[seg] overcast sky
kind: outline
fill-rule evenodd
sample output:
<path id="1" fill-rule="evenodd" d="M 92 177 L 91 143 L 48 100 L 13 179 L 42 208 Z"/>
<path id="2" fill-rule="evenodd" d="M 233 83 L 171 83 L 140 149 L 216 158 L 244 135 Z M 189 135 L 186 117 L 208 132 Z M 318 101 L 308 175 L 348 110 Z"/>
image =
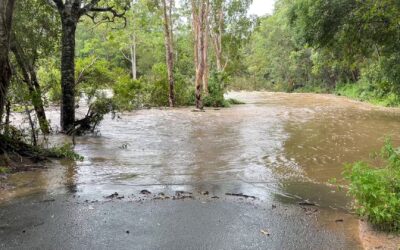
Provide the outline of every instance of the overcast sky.
<path id="1" fill-rule="evenodd" d="M 254 14 L 260 16 L 267 14 L 272 14 L 274 8 L 274 4 L 275 0 L 253 0 L 253 3 L 249 11 L 250 14 Z"/>

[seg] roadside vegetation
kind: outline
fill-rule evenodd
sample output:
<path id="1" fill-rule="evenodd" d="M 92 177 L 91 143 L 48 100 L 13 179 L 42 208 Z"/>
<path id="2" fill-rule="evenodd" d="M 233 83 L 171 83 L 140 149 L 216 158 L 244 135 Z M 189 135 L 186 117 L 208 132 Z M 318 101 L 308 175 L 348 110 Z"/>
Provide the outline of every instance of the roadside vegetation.
<path id="1" fill-rule="evenodd" d="M 350 183 L 349 190 L 349 194 L 355 198 L 355 208 L 359 215 L 367 217 L 370 222 L 378 228 L 382 230 L 395 231 L 400 231 L 400 148 L 393 147 L 391 141 L 387 140 L 385 145 L 377 156 L 382 164 L 381 166 L 372 166 L 364 162 L 359 162 L 347 165 L 344 173 L 345 177 Z"/>

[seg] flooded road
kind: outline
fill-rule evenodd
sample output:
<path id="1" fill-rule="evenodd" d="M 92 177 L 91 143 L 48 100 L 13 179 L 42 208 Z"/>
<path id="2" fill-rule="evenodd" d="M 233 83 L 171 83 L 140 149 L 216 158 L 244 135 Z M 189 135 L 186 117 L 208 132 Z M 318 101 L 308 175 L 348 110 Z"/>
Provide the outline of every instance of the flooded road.
<path id="1" fill-rule="evenodd" d="M 121 196 L 132 201 L 140 199 L 139 191 L 145 189 L 154 194 L 161 193 L 171 196 L 178 191 L 184 191 L 199 195 L 207 191 L 210 196 L 219 196 L 215 211 L 222 211 L 218 204 L 224 200 L 228 203 L 234 200 L 225 193 L 241 193 L 258 198 L 253 202 L 261 207 L 281 206 L 295 217 L 306 218 L 311 215 L 311 224 L 322 231 L 334 232 L 330 239 L 339 242 L 336 248 L 334 243 L 327 249 L 352 249 L 361 247 L 358 232 L 358 220 L 348 212 L 351 200 L 344 193 L 326 185 L 329 179 L 340 178 L 344 163 L 370 159 L 369 155 L 380 148 L 388 135 L 392 136 L 395 144 L 399 145 L 400 111 L 380 108 L 328 95 L 249 92 L 235 92 L 228 95 L 246 103 L 225 109 L 207 109 L 204 113 L 192 112 L 190 108 L 141 110 L 121 115 L 116 119 L 107 118 L 101 125 L 99 135 L 76 138 L 75 150 L 85 158 L 83 162 L 50 162 L 46 170 L 16 174 L 3 181 L 3 186 L 13 187 L 0 192 L 0 198 L 6 206 L 21 206 L 21 200 L 54 197 L 63 197 L 67 200 L 77 197 L 82 201 L 107 201 L 104 197 L 116 192 Z M 303 201 L 318 204 L 318 213 L 298 205 Z M 279 218 L 272 230 L 279 231 Z M 51 115 L 53 121 L 57 121 L 57 111 Z M 288 224 L 290 219 L 280 222 Z M 310 226 L 299 224 L 299 228 Z M 329 237 L 315 234 L 315 237 Z M 64 138 L 52 138 L 59 141 Z M 241 197 L 237 202 L 244 202 Z"/>

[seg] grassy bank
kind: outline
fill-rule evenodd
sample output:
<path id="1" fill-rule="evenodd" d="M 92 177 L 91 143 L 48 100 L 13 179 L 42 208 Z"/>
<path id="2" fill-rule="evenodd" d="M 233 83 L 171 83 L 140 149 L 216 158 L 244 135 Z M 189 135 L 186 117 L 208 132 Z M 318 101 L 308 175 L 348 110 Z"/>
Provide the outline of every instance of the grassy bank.
<path id="1" fill-rule="evenodd" d="M 400 107 L 400 99 L 397 95 L 393 93 L 385 94 L 378 91 L 373 87 L 369 85 L 363 84 L 344 84 L 338 86 L 334 92 L 335 94 L 348 97 L 357 100 L 370 103 L 376 105 L 388 107 Z"/>

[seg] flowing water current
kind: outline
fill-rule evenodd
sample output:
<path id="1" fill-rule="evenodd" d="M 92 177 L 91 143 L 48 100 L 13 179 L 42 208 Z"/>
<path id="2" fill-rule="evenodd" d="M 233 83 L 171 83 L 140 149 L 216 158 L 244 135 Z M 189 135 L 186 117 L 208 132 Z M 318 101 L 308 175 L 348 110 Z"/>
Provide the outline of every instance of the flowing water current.
<path id="1" fill-rule="evenodd" d="M 262 92 L 233 92 L 228 95 L 246 103 L 223 109 L 208 109 L 204 112 L 192 112 L 191 108 L 141 110 L 122 114 L 113 120 L 109 116 L 100 126 L 98 135 L 76 138 L 75 151 L 84 157 L 83 162 L 56 161 L 46 164 L 47 169 L 16 174 L 4 181 L 7 188 L 0 191 L 0 201 L 8 201 L 35 193 L 44 193 L 48 195 L 69 193 L 89 199 L 100 199 L 115 192 L 128 196 L 146 189 L 154 193 L 161 192 L 168 194 L 181 190 L 197 193 L 208 191 L 212 195 L 223 196 L 227 193 L 241 193 L 252 196 L 263 202 L 295 204 L 304 201 L 317 204 L 321 208 L 320 222 L 330 228 L 329 221 L 345 218 L 350 237 L 354 237 L 358 222 L 349 211 L 351 201 L 344 191 L 337 190 L 327 183 L 331 178 L 337 178 L 340 183 L 344 164 L 362 160 L 369 160 L 371 154 L 382 146 L 386 136 L 391 136 L 395 144 L 399 143 L 400 113 L 397 109 L 380 108 L 329 95 L 272 93 Z M 58 120 L 57 112 L 52 110 L 49 115 L 54 123 Z M 50 141 L 64 141 L 69 139 L 55 135 Z"/>

